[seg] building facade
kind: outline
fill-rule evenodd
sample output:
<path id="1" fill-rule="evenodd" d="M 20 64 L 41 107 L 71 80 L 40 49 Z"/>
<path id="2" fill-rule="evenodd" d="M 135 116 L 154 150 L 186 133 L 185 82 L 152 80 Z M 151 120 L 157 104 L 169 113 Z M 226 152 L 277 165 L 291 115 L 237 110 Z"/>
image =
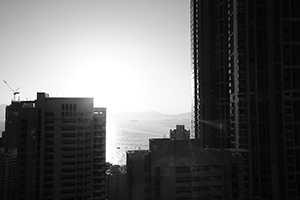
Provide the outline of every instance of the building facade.
<path id="1" fill-rule="evenodd" d="M 300 84 L 299 80 L 300 68 L 299 56 L 300 48 L 300 15 L 297 9 L 300 5 L 299 1 L 295 0 L 286 1 L 282 0 L 266 1 L 254 0 L 248 1 L 240 0 L 219 1 L 191 0 L 191 24 L 193 95 L 193 130 L 196 136 L 203 138 L 205 145 L 218 148 L 236 147 L 248 150 L 246 169 L 248 173 L 250 199 L 300 199 L 300 165 L 299 161 L 300 153 L 299 125 L 300 119 L 299 109 L 300 105 Z"/>
<path id="2" fill-rule="evenodd" d="M 130 151 L 126 151 L 126 163 L 127 171 L 126 175 L 127 189 L 127 200 L 134 200 L 145 199 L 150 200 L 151 198 L 151 184 L 150 179 L 151 181 L 150 166 L 150 154 L 149 150 L 134 150 Z"/>
<path id="3" fill-rule="evenodd" d="M 150 150 L 145 150 L 127 151 L 127 175 L 129 199 L 159 199 L 163 200 L 172 199 L 235 199 L 244 199 L 246 194 L 244 175 L 245 175 L 244 166 L 245 161 L 241 153 L 245 150 L 231 149 L 227 150 L 207 149 L 201 148 L 201 140 L 183 140 L 161 139 L 149 139 Z"/>
<path id="4" fill-rule="evenodd" d="M 5 147 L 15 147 L 18 149 L 17 158 L 17 199 L 106 199 L 105 157 L 106 149 L 105 143 L 106 137 L 106 108 L 93 108 L 93 98 L 52 98 L 47 94 L 38 92 L 36 101 L 13 101 L 11 105 L 7 106 L 5 134 Z"/>
<path id="5" fill-rule="evenodd" d="M 17 196 L 16 192 L 17 180 L 17 150 L 15 149 L 10 149 L 6 152 L 2 151 L 0 153 L 0 181 L 1 179 L 0 186 L 0 199 L 11 200 L 15 200 Z"/>
<path id="6" fill-rule="evenodd" d="M 32 199 L 34 195 L 34 189 L 33 189 L 35 185 L 34 180 L 34 175 L 35 149 L 35 136 L 36 118 L 35 101 L 29 101 L 21 102 L 13 101 L 12 104 L 6 107 L 6 111 L 4 139 L 4 146 L 6 150 L 13 148 L 16 149 L 16 182 L 15 191 L 16 199 Z"/>

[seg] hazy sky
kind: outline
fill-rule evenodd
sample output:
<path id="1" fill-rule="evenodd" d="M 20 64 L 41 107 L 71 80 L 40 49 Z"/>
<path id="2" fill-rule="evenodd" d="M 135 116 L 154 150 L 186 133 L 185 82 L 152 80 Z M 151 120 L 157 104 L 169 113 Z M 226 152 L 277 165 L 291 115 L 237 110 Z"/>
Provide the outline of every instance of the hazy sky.
<path id="1" fill-rule="evenodd" d="M 36 100 L 36 92 L 44 92 L 49 93 L 51 97 L 95 97 L 95 106 L 103 106 L 108 108 L 108 112 L 125 111 L 149 111 L 153 110 L 170 114 L 190 111 L 191 95 L 189 5 L 190 0 L 114 0 L 76 1 L 72 0 L 56 1 L 8 1 L 0 0 L 0 78 L 6 80 L 15 89 L 20 86 L 21 100 Z M 1 79 L 0 90 L 0 104 L 4 103 L 9 104 L 13 96 L 11 91 Z"/>

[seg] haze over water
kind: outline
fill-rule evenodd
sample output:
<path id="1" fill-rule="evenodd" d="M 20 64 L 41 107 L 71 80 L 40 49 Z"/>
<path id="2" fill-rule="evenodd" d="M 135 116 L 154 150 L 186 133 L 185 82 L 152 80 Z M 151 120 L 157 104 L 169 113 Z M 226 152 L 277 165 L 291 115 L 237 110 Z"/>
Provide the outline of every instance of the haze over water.
<path id="1" fill-rule="evenodd" d="M 182 119 L 164 120 L 165 119 L 157 120 L 140 120 L 136 122 L 131 122 L 127 120 L 119 120 L 112 118 L 107 118 L 106 149 L 106 161 L 115 164 L 126 164 L 126 150 L 136 150 L 140 149 L 144 150 L 149 149 L 149 138 L 162 138 L 164 137 L 169 138 L 169 129 L 175 129 L 177 124 L 180 125 L 185 125 L 185 128 L 190 130 L 190 120 L 186 119 Z"/>

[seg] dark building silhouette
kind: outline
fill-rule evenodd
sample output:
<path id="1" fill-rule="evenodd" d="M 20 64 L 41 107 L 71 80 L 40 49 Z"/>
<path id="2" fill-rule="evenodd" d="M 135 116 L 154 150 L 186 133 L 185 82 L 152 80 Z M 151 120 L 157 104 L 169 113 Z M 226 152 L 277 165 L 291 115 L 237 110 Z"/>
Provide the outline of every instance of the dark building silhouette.
<path id="1" fill-rule="evenodd" d="M 35 146 L 35 140 L 34 138 L 35 134 L 36 118 L 35 101 L 26 101 L 22 102 L 16 101 L 12 101 L 12 104 L 6 107 L 5 119 L 5 123 L 4 142 L 5 151 L 12 149 L 16 149 L 16 172 L 15 191 L 14 191 L 16 199 L 33 199 L 34 195 L 34 178 Z"/>
<path id="2" fill-rule="evenodd" d="M 170 138 L 173 139 L 177 140 L 178 138 L 178 140 L 185 139 L 190 139 L 190 130 L 185 129 L 185 126 L 183 125 L 176 125 L 176 129 L 170 129 Z"/>
<path id="3" fill-rule="evenodd" d="M 201 147 L 200 140 L 195 139 L 189 140 L 157 139 L 149 139 L 149 150 L 141 150 L 127 151 L 127 177 L 128 199 L 132 200 L 149 199 L 234 199 L 243 199 L 245 195 L 245 182 L 244 177 L 245 173 L 244 168 L 245 161 L 241 153 L 246 150 L 232 149 L 214 149 L 210 148 L 206 149 Z"/>
<path id="4" fill-rule="evenodd" d="M 107 199 L 110 200 L 126 200 L 126 193 L 127 195 L 126 186 L 126 166 L 114 165 L 110 164 L 109 168 L 106 173 L 107 175 Z"/>
<path id="5" fill-rule="evenodd" d="M 248 173 L 245 177 L 251 183 L 246 186 L 249 190 L 250 199 L 300 199 L 300 68 L 300 14 L 299 10 L 300 0 L 254 0 L 244 1 L 231 0 L 225 1 L 191 0 L 191 27 L 193 94 L 193 122 L 192 129 L 197 138 L 202 138 L 205 146 L 220 148 L 234 147 L 250 150 L 245 155 L 247 159 L 246 169 Z"/>
<path id="6" fill-rule="evenodd" d="M 9 149 L 5 152 L 4 153 L 4 148 L 0 148 L 0 199 L 7 200 L 13 200 L 17 199 L 16 192 L 16 185 L 17 179 L 16 181 L 17 173 L 17 169 L 16 171 L 17 165 L 17 150 L 15 149 Z"/>
<path id="7" fill-rule="evenodd" d="M 105 145 L 106 135 L 106 108 L 93 108 L 93 98 L 52 98 L 47 94 L 38 92 L 36 101 L 14 101 L 6 109 L 6 120 L 4 136 L 4 145 L 5 151 L 11 148 L 17 149 L 16 180 L 15 191 L 16 199 L 106 199 L 105 157 L 106 149 Z"/>

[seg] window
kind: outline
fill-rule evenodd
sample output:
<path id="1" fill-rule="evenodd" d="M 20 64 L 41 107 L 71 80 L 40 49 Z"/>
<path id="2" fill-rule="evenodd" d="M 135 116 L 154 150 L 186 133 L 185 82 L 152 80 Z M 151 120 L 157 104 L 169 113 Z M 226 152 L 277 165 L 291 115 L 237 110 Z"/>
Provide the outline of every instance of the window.
<path id="1" fill-rule="evenodd" d="M 187 183 L 191 182 L 191 178 L 189 177 L 176 177 L 175 182 L 178 183 Z"/>
<path id="2" fill-rule="evenodd" d="M 202 166 L 202 171 L 210 171 L 211 169 L 210 165 L 206 165 Z"/>
<path id="3" fill-rule="evenodd" d="M 300 56 L 299 58 L 300 52 L 300 45 L 292 45 L 292 56 L 291 61 L 292 59 L 292 65 L 300 65 Z"/>
<path id="4" fill-rule="evenodd" d="M 292 72 L 292 85 L 293 89 L 300 89 L 300 77 L 299 79 L 300 75 L 300 69 L 293 69 Z M 299 52 L 300 54 L 300 51 Z"/>
<path id="5" fill-rule="evenodd" d="M 76 126 L 62 126 L 62 130 L 76 130 Z"/>
<path id="6" fill-rule="evenodd" d="M 298 0 L 291 0 L 291 16 L 294 17 L 300 17 L 300 13 L 298 8 L 300 7 L 300 1 Z"/>
<path id="7" fill-rule="evenodd" d="M 76 141 L 74 140 L 62 140 L 62 144 L 76 144 Z"/>
<path id="8" fill-rule="evenodd" d="M 47 167 L 48 166 L 53 166 L 53 162 L 45 162 L 45 166 Z"/>
<path id="9" fill-rule="evenodd" d="M 206 185 L 204 186 L 203 187 L 203 191 L 210 191 L 211 190 L 211 186 L 207 185 Z"/>
<path id="10" fill-rule="evenodd" d="M 54 157 L 54 155 L 45 155 L 45 158 L 48 159 L 53 159 Z"/>
<path id="11" fill-rule="evenodd" d="M 77 140 L 77 144 L 83 144 L 84 142 L 84 140 Z"/>
<path id="12" fill-rule="evenodd" d="M 45 152 L 50 153 L 48 152 L 53 152 L 54 150 L 54 148 L 50 147 L 46 148 L 45 147 Z"/>
<path id="13" fill-rule="evenodd" d="M 75 193 L 75 190 L 73 189 L 63 189 L 62 191 L 61 189 L 61 194 L 71 194 Z"/>
<path id="14" fill-rule="evenodd" d="M 221 175 L 216 175 L 212 176 L 212 179 L 215 180 L 221 180 Z"/>
<path id="15" fill-rule="evenodd" d="M 53 131 L 54 130 L 54 126 L 46 126 L 46 131 Z"/>
<path id="16" fill-rule="evenodd" d="M 45 174 L 52 174 L 53 173 L 53 169 L 45 169 Z"/>
<path id="17" fill-rule="evenodd" d="M 203 180 L 211 180 L 211 176 L 203 176 Z"/>
<path id="18" fill-rule="evenodd" d="M 296 122 L 300 122 L 300 101 L 295 101 L 293 102 L 294 108 L 294 121 Z"/>
<path id="19" fill-rule="evenodd" d="M 62 161 L 61 164 L 64 165 L 75 165 L 75 161 Z"/>
<path id="20" fill-rule="evenodd" d="M 201 181 L 201 177 L 199 176 L 194 176 L 193 179 L 194 182 L 198 182 Z"/>
<path id="21" fill-rule="evenodd" d="M 76 123 L 76 120 L 72 119 L 65 119 L 61 121 L 63 122 L 61 123 Z"/>
<path id="22" fill-rule="evenodd" d="M 53 138 L 54 134 L 53 136 L 53 133 L 46 133 L 45 136 L 47 138 Z"/>
<path id="23" fill-rule="evenodd" d="M 62 137 L 76 137 L 76 133 L 62 133 Z"/>
<path id="24" fill-rule="evenodd" d="M 61 147 L 62 151 L 75 151 L 77 149 L 74 147 L 62 147 L 62 149 Z"/>
<path id="25" fill-rule="evenodd" d="M 191 171 L 191 167 L 189 166 L 179 166 L 181 167 L 176 167 L 176 173 L 190 173 Z"/>
<path id="26" fill-rule="evenodd" d="M 53 145 L 54 143 L 53 139 L 52 141 L 46 141 L 45 144 L 48 145 Z"/>
<path id="27" fill-rule="evenodd" d="M 75 154 L 63 154 L 62 153 L 61 158 L 75 158 Z"/>
<path id="28" fill-rule="evenodd" d="M 193 167 L 193 172 L 197 172 L 201 171 L 201 166 L 195 166 L 197 167 Z"/>
<path id="29" fill-rule="evenodd" d="M 64 186 L 75 186 L 75 182 L 62 182 L 61 185 Z"/>
<path id="30" fill-rule="evenodd" d="M 84 147 L 77 147 L 78 152 L 79 151 L 83 151 L 84 149 Z"/>
<path id="31" fill-rule="evenodd" d="M 63 168 L 62 167 L 61 172 L 75 172 L 75 168 Z"/>
<path id="32" fill-rule="evenodd" d="M 221 169 L 221 165 L 215 165 L 211 166 L 215 169 L 221 170 L 219 169 Z"/>
<path id="33" fill-rule="evenodd" d="M 48 183 L 44 185 L 45 190 L 46 189 L 53 188 L 53 184 L 50 184 Z"/>
<path id="34" fill-rule="evenodd" d="M 300 41 L 300 21 L 291 21 L 291 27 L 292 37 L 292 41 Z"/>

